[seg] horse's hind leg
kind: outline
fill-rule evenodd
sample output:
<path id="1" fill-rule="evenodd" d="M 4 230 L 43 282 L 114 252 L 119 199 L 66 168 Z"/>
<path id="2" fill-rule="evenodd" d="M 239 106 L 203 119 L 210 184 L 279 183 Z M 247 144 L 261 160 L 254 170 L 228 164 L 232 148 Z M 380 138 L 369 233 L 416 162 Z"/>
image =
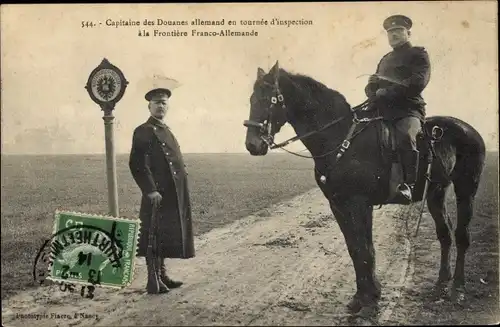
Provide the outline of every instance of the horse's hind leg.
<path id="1" fill-rule="evenodd" d="M 472 218 L 474 199 L 478 186 L 478 182 L 469 180 L 468 182 L 466 176 L 460 176 L 454 183 L 457 205 L 457 220 L 455 234 L 455 239 L 457 250 L 457 254 L 452 293 L 453 299 L 459 302 L 465 300 L 465 275 L 464 270 L 465 260 L 465 256 L 470 244 L 469 224 Z"/>
<path id="2" fill-rule="evenodd" d="M 444 296 L 447 289 L 447 284 L 452 278 L 450 266 L 450 250 L 452 243 L 450 232 L 450 226 L 447 225 L 447 213 L 445 199 L 446 191 L 449 185 L 430 184 L 427 199 L 427 205 L 430 213 L 434 219 L 437 237 L 440 243 L 441 249 L 441 255 L 439 275 L 435 288 L 436 296 L 440 297 Z"/>

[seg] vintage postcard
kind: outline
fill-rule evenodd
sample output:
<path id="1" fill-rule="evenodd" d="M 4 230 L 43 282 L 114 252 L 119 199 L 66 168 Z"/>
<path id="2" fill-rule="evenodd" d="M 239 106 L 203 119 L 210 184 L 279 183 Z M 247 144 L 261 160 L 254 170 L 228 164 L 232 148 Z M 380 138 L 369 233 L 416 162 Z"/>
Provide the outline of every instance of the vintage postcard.
<path id="1" fill-rule="evenodd" d="M 104 4 L 9 4 L 1 6 L 2 272 L 2 319 L 4 326 L 169 325 L 392 325 L 491 324 L 499 322 L 498 191 L 498 4 L 492 1 Z"/>

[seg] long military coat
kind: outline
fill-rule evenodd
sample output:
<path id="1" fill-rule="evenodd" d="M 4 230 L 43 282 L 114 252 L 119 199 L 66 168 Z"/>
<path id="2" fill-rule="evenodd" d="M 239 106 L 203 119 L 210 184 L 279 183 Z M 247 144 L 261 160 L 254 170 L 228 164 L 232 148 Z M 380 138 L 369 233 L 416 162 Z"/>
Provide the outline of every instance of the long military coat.
<path id="1" fill-rule="evenodd" d="M 134 131 L 129 163 L 131 173 L 142 193 L 140 212 L 141 224 L 137 256 L 146 256 L 147 251 L 149 230 L 152 211 L 152 204 L 147 195 L 152 192 L 157 191 L 163 196 L 158 216 L 157 255 L 166 258 L 176 258 L 187 259 L 195 256 L 191 211 L 191 206 L 186 168 L 178 142 L 169 128 L 151 116 L 146 122 L 137 127 Z"/>
<path id="2" fill-rule="evenodd" d="M 370 98 L 374 96 L 376 91 L 381 88 L 385 88 L 389 93 L 387 97 L 380 102 L 380 108 L 387 119 L 397 119 L 409 116 L 413 116 L 423 120 L 425 116 L 425 102 L 421 94 L 427 85 L 430 79 L 430 63 L 428 54 L 424 47 L 420 47 L 412 46 L 410 42 L 409 42 L 395 49 L 384 56 L 380 61 L 376 70 L 376 74 L 381 75 L 390 79 L 406 84 L 407 87 L 382 79 L 380 79 L 374 83 L 369 83 L 365 88 L 366 95 Z"/>

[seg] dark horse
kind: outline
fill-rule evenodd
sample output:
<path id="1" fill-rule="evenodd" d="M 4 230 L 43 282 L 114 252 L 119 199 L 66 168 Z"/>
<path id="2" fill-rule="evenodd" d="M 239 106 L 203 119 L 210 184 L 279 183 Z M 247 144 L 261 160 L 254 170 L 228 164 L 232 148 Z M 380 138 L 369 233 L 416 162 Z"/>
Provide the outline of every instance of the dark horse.
<path id="1" fill-rule="evenodd" d="M 344 236 L 355 269 L 357 291 L 347 306 L 352 313 L 371 312 L 376 307 L 381 294 L 381 286 L 375 274 L 375 253 L 372 237 L 372 225 L 373 205 L 404 204 L 394 200 L 391 186 L 399 182 L 393 173 L 400 168 L 392 156 L 395 152 L 391 140 L 392 131 L 389 124 L 382 119 L 359 118 L 357 111 L 350 107 L 344 96 L 309 77 L 287 72 L 276 63 L 267 74 L 259 67 L 251 98 L 250 118 L 244 124 L 247 128 L 246 147 L 250 154 L 256 156 L 265 155 L 270 147 L 275 149 L 274 137 L 285 123 L 291 124 L 297 135 L 292 141 L 299 140 L 306 146 L 314 160 L 316 182 L 329 202 L 332 211 Z M 478 132 L 468 124 L 454 117 L 434 116 L 426 119 L 418 144 L 420 156 L 418 181 L 413 194 L 414 202 L 420 202 L 423 197 L 431 133 L 434 126 L 439 126 L 443 132 L 441 139 L 434 144 L 434 158 L 426 200 L 428 208 L 435 222 L 437 237 L 441 245 L 441 264 L 436 285 L 442 292 L 452 278 L 450 263 L 450 249 L 452 241 L 446 219 L 445 192 L 452 182 L 456 196 L 458 216 L 455 233 L 457 250 L 456 265 L 453 277 L 452 297 L 463 300 L 465 292 L 464 263 L 465 255 L 470 243 L 468 226 L 473 214 L 473 204 L 484 162 L 485 154 L 484 141 Z M 370 115 L 365 110 L 358 114 Z"/>

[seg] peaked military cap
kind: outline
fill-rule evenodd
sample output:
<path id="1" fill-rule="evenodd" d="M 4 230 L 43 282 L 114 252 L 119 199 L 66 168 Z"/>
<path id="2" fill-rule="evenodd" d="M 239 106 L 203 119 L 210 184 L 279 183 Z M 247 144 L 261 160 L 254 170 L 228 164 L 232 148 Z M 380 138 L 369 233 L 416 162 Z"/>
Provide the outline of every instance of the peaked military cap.
<path id="1" fill-rule="evenodd" d="M 395 28 L 404 28 L 408 30 L 412 27 L 412 21 L 410 18 L 403 15 L 392 15 L 384 20 L 383 25 L 384 29 L 388 31 Z"/>
<path id="2" fill-rule="evenodd" d="M 147 101 L 151 101 L 152 97 L 156 95 L 162 94 L 166 94 L 168 98 L 170 98 L 172 93 L 169 89 L 165 88 L 156 88 L 146 93 L 145 98 Z"/>
<path id="3" fill-rule="evenodd" d="M 150 101 L 153 96 L 158 94 L 162 94 L 162 93 L 166 95 L 170 98 L 172 94 L 172 89 L 174 89 L 180 85 L 180 83 L 174 79 L 167 77 L 162 74 L 156 74 L 146 77 L 141 83 L 143 89 L 149 90 L 145 95 L 145 100 Z"/>

